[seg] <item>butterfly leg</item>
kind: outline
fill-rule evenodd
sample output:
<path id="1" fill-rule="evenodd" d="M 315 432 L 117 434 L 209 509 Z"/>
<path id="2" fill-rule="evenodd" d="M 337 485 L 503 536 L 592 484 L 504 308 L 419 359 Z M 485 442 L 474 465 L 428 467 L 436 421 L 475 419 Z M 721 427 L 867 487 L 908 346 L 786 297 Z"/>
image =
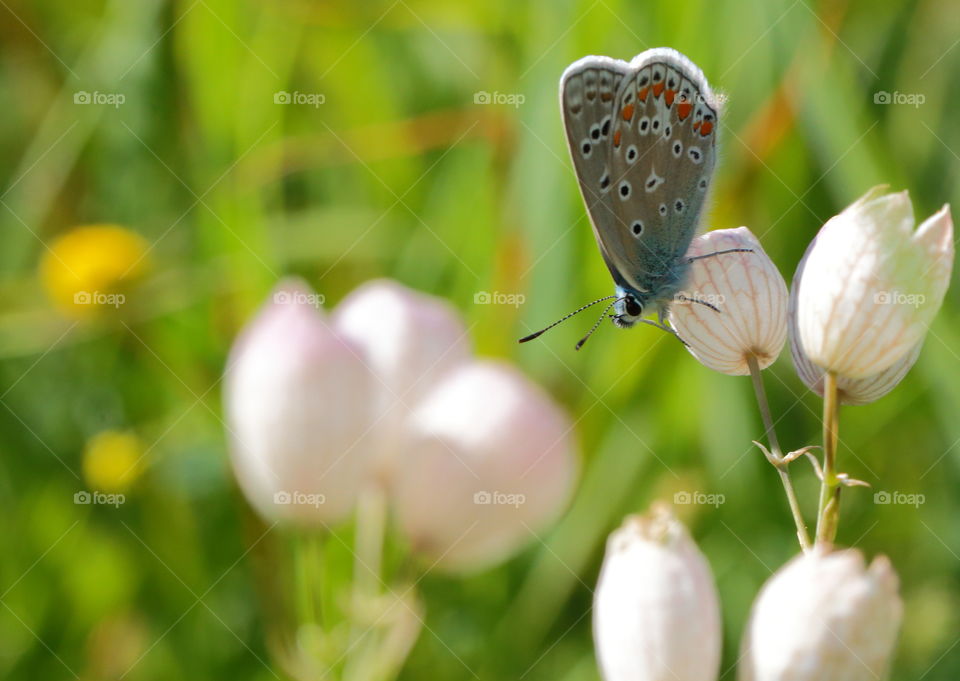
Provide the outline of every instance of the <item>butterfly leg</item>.
<path id="1" fill-rule="evenodd" d="M 685 346 L 689 346 L 679 335 L 675 330 L 666 324 L 666 316 L 667 312 L 665 307 L 661 307 L 658 313 L 658 323 L 648 319 L 639 319 L 638 322 L 650 325 L 663 331 L 677 338 Z"/>
<path id="2" fill-rule="evenodd" d="M 677 294 L 673 300 L 684 303 L 697 303 L 709 308 L 718 313 L 720 313 L 720 309 L 714 305 L 705 301 L 700 300 L 696 298 L 691 298 L 682 294 Z"/>
<path id="3" fill-rule="evenodd" d="M 743 248 L 733 248 L 697 256 L 687 258 L 687 263 L 691 263 L 695 261 L 723 254 L 741 252 L 753 252 L 753 249 Z"/>

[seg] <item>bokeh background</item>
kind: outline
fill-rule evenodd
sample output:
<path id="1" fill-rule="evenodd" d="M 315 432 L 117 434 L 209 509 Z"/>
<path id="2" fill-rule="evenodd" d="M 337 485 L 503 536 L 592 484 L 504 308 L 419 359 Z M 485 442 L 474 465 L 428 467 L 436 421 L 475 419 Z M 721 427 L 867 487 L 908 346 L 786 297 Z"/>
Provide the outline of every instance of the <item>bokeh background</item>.
<path id="1" fill-rule="evenodd" d="M 581 353 L 572 350 L 588 321 L 570 322 L 534 344 L 518 346 L 515 338 L 612 289 L 586 220 L 564 143 L 557 104 L 557 78 L 569 62 L 591 52 L 627 58 L 650 46 L 670 45 L 689 55 L 728 97 L 708 227 L 750 226 L 788 278 L 818 226 L 876 183 L 909 189 L 920 218 L 959 198 L 960 14 L 950 0 L 864 1 L 763 0 L 694 2 L 389 0 L 365 2 L 214 0 L 1 0 L 0 5 L 0 302 L 0 678 L 283 679 L 270 653 L 269 553 L 285 551 L 282 534 L 267 536 L 234 487 L 221 420 L 220 379 L 231 340 L 281 276 L 301 274 L 332 304 L 366 279 L 385 275 L 448 299 L 465 315 L 480 354 L 515 360 L 570 410 L 577 422 L 583 476 L 562 520 L 510 562 L 465 579 L 428 574 L 421 583 L 427 623 L 400 678 L 596 680 L 589 610 L 606 536 L 625 515 L 682 490 L 724 495 L 723 505 L 677 507 L 711 562 L 722 595 L 725 632 L 724 679 L 732 679 L 741 631 L 758 586 L 798 550 L 778 479 L 751 442 L 763 435 L 748 379 L 715 375 L 656 329 L 601 329 Z M 914 370 L 894 393 L 872 405 L 843 409 L 840 467 L 874 487 L 845 493 L 839 541 L 893 559 L 907 606 L 893 679 L 956 679 L 960 669 L 960 292 L 953 287 Z M 792 449 L 819 441 L 819 401 L 796 379 L 787 352 L 765 375 L 782 444 Z M 130 287 L 117 310 L 78 307 L 46 264 L 64 249 L 89 262 L 115 263 Z M 118 508 L 73 503 L 76 491 L 113 488 L 127 497 Z M 117 223 L 128 233 L 98 232 L 65 244 L 56 239 L 80 224 Z M 811 518 L 817 481 L 800 461 L 794 472 Z M 878 491 L 917 495 L 918 505 L 873 503 Z M 476 304 L 483 292 L 522 297 L 522 304 Z M 137 460 L 135 479 L 115 479 Z"/>

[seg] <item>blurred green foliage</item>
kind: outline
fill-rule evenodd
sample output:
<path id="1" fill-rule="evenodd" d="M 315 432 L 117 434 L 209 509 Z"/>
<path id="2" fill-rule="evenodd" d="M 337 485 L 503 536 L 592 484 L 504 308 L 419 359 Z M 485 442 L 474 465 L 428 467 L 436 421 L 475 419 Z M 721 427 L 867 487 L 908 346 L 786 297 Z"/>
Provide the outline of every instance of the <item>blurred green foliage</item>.
<path id="1" fill-rule="evenodd" d="M 580 354 L 571 349 L 584 327 L 572 321 L 535 344 L 517 347 L 515 338 L 612 289 L 593 242 L 566 152 L 557 104 L 557 79 L 568 62 L 591 52 L 627 58 L 648 47 L 670 45 L 689 55 L 729 99 L 722 119 L 721 157 L 706 226 L 750 226 L 788 278 L 818 226 L 875 183 L 910 189 L 919 217 L 959 198 L 960 136 L 955 114 L 960 106 L 960 16 L 951 0 L 856 1 L 762 0 L 634 3 L 625 0 L 328 2 L 224 0 L 6 0 L 0 8 L 0 156 L 2 163 L 0 278 L 0 513 L 0 678 L 275 678 L 268 644 L 270 556 L 288 549 L 244 508 L 230 473 L 220 413 L 220 377 L 231 340 L 280 276 L 305 276 L 332 304 L 368 277 L 387 276 L 452 300 L 466 315 L 480 353 L 514 359 L 565 404 L 578 423 L 583 478 L 567 515 L 514 561 L 464 580 L 429 575 L 421 582 L 427 622 L 402 679 L 596 679 L 588 612 L 606 535 L 624 516 L 684 488 L 726 495 L 720 508 L 681 508 L 716 574 L 725 617 L 724 679 L 733 679 L 737 648 L 751 601 L 765 578 L 798 550 L 779 481 L 751 441 L 762 435 L 748 379 L 720 376 L 698 365 L 679 344 L 652 329 L 602 330 Z M 939 680 L 960 677 L 960 494 L 960 293 L 952 290 L 910 377 L 880 403 L 842 411 L 840 468 L 874 486 L 845 492 L 839 541 L 890 557 L 902 579 L 906 613 L 893 678 Z M 76 322 L 57 311 L 40 284 L 37 265 L 57 235 L 78 224 L 122 223 L 148 240 L 152 268 L 122 312 Z M 83 482 L 84 443 L 103 429 L 134 430 L 145 444 L 144 471 L 119 508 L 73 504 Z M 819 441 L 819 401 L 798 382 L 786 354 L 765 374 L 783 445 L 791 449 Z M 920 507 L 873 504 L 877 489 L 925 495 Z M 524 306 L 474 305 L 479 290 L 525 294 Z M 812 473 L 801 461 L 793 466 L 811 518 L 816 488 Z M 875 103 L 879 91 L 923 94 L 921 106 Z M 477 92 L 523 94 L 520 106 L 474 103 Z M 124 94 L 121 106 L 75 103 L 79 92 Z M 280 92 L 323 95 L 323 104 L 275 104 Z"/>

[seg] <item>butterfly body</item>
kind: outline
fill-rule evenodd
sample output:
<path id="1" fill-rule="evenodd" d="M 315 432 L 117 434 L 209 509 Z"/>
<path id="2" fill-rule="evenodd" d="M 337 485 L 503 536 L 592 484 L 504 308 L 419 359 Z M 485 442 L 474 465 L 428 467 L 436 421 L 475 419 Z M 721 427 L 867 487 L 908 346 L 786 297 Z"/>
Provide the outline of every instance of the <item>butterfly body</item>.
<path id="1" fill-rule="evenodd" d="M 561 78 L 560 101 L 568 145 L 599 249 L 616 285 L 613 320 L 620 327 L 631 327 L 650 311 L 656 311 L 662 319 L 668 305 L 684 286 L 690 262 L 686 253 L 698 225 L 715 163 L 719 103 L 699 68 L 681 54 L 667 47 L 644 51 L 630 62 L 603 57 L 584 57 L 568 67 Z"/>

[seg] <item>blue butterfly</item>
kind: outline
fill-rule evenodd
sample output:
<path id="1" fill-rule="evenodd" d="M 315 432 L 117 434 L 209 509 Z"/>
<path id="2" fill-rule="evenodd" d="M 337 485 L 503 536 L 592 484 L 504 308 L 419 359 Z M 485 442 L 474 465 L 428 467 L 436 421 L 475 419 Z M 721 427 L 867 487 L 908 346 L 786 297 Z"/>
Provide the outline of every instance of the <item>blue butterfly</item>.
<path id="1" fill-rule="evenodd" d="M 530 341 L 570 317 L 599 302 L 612 300 L 598 321 L 576 347 L 581 347 L 613 307 L 613 324 L 624 329 L 643 322 L 677 335 L 663 320 L 672 300 L 696 302 L 717 309 L 708 303 L 679 296 L 693 259 L 685 255 L 695 234 L 716 161 L 716 138 L 720 103 L 699 68 L 679 52 L 669 48 L 655 48 L 639 54 L 630 62 L 594 55 L 576 61 L 565 70 L 560 82 L 560 102 L 568 145 L 599 249 L 616 285 L 615 294 L 589 303 L 540 331 L 522 338 L 520 342 Z M 642 318 L 650 311 L 657 311 L 658 322 Z M 748 249 L 735 249 L 699 256 L 704 257 Z"/>

